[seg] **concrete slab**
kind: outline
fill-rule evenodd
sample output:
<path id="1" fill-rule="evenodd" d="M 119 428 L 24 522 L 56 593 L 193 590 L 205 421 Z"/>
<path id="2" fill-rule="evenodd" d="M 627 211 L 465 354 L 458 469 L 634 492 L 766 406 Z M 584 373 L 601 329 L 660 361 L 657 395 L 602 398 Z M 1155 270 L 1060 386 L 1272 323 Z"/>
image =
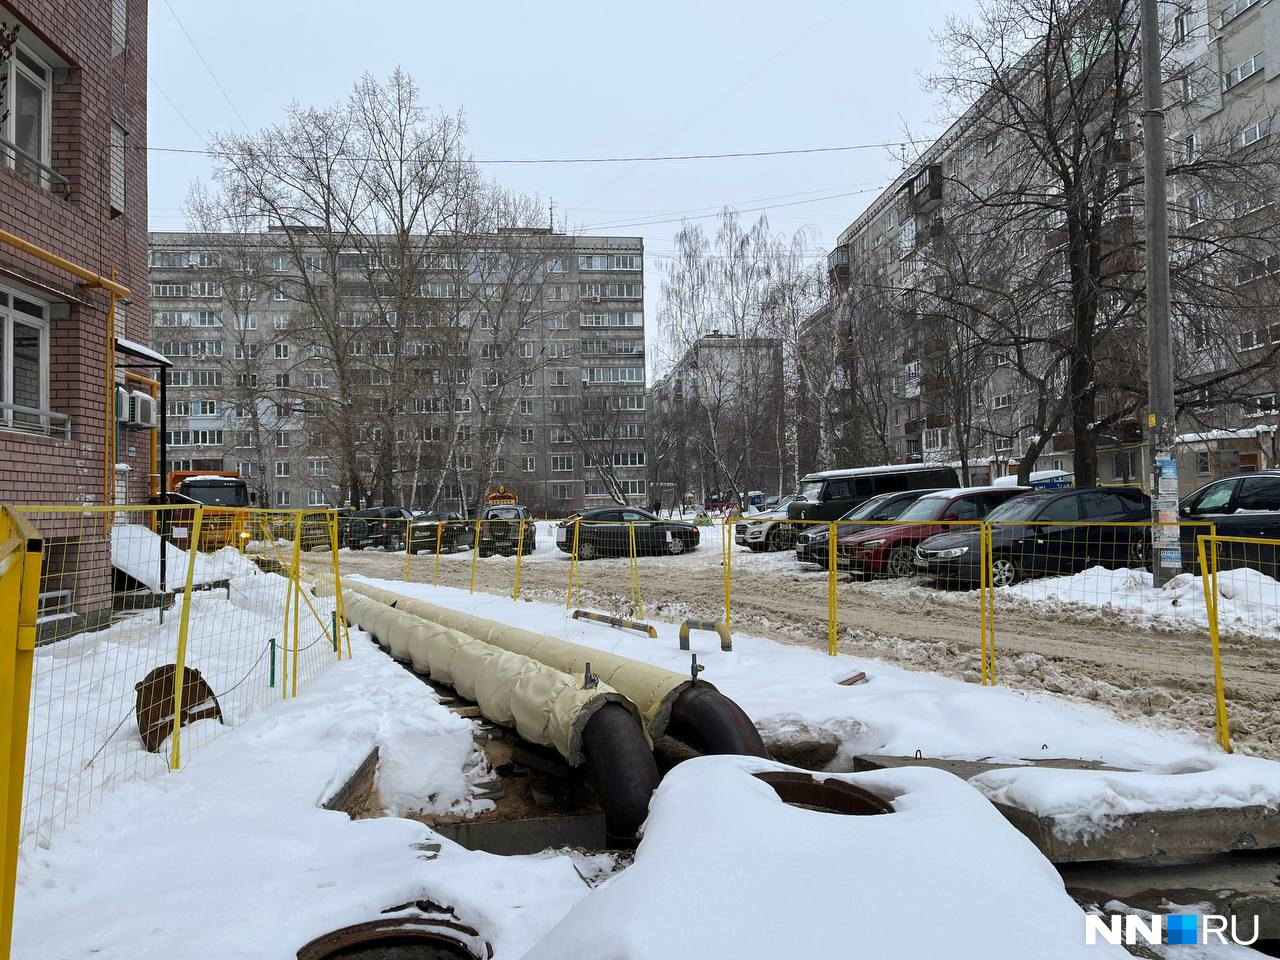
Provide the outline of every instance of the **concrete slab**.
<path id="1" fill-rule="evenodd" d="M 926 766 L 947 771 L 967 780 L 979 774 L 996 770 L 1027 767 L 1031 766 L 1060 769 L 1124 771 L 1095 761 L 1057 758 L 1030 760 L 1020 763 L 1011 763 L 1006 761 L 939 759 L 934 758 L 870 755 L 860 755 L 853 758 L 850 772 L 861 772 L 870 770 L 891 769 L 907 766 Z"/>

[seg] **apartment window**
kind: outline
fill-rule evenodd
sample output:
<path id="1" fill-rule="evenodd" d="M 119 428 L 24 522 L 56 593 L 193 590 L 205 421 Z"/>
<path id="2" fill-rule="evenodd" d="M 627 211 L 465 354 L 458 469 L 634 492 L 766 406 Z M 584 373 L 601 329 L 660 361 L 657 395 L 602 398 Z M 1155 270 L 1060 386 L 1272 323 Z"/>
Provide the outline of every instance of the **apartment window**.
<path id="1" fill-rule="evenodd" d="M 275 503 L 277 507 L 289 507 L 291 504 L 291 492 L 287 490 L 276 490 Z"/>
<path id="2" fill-rule="evenodd" d="M 216 416 L 218 413 L 218 402 L 215 400 L 195 400 L 190 402 L 189 407 L 189 416 Z"/>
<path id="3" fill-rule="evenodd" d="M 257 330 L 257 317 L 253 314 L 245 314 L 236 316 L 235 328 L 242 330 Z"/>
<path id="4" fill-rule="evenodd" d="M 535 442 L 535 430 L 532 428 L 522 428 L 520 431 L 520 442 L 526 444 L 531 444 Z"/>
<path id="5" fill-rule="evenodd" d="M 489 389 L 497 388 L 499 383 L 499 378 L 498 371 L 494 370 L 484 370 L 482 373 L 482 386 Z"/>
<path id="6" fill-rule="evenodd" d="M 290 476 L 290 463 L 287 461 L 275 461 L 275 476 L 277 477 L 286 478 Z"/>
<path id="7" fill-rule="evenodd" d="M 193 343 L 193 355 L 211 358 L 223 357 L 224 347 L 223 340 L 200 340 Z"/>
<path id="8" fill-rule="evenodd" d="M 233 433 L 233 440 L 235 448 L 249 448 L 254 446 L 253 441 L 253 434 L 249 431 L 237 431 Z"/>
<path id="9" fill-rule="evenodd" d="M 598 300 L 602 294 L 602 285 L 597 282 L 579 282 L 579 298 Z"/>
<path id="10" fill-rule="evenodd" d="M 521 358 L 528 359 L 534 357 L 534 344 L 531 342 L 524 342 L 520 344 L 519 354 Z"/>
<path id="11" fill-rule="evenodd" d="M 184 417 L 189 415 L 190 404 L 186 401 L 169 401 L 167 404 L 167 416 L 172 417 L 176 416 L 180 417 Z"/>
<path id="12" fill-rule="evenodd" d="M 536 471 L 536 457 L 530 456 L 524 456 L 522 459 L 522 468 L 523 472 L 530 473 Z"/>
<path id="13" fill-rule="evenodd" d="M 571 493 L 569 484 L 560 483 L 552 485 L 552 495 L 555 500 L 566 501 L 570 499 Z"/>
<path id="14" fill-rule="evenodd" d="M 556 369 L 551 372 L 551 376 L 550 385 L 554 387 L 566 387 L 570 385 L 569 372 L 564 369 Z"/>
<path id="15" fill-rule="evenodd" d="M 613 270 L 637 271 L 642 269 L 642 256 L 638 255 L 611 255 L 609 266 Z"/>
<path id="16" fill-rule="evenodd" d="M 473 457 L 469 454 L 457 454 L 454 458 L 457 469 L 462 470 L 469 470 L 473 469 Z"/>
<path id="17" fill-rule="evenodd" d="M 992 409 L 1005 409 L 1012 406 L 1012 394 L 1005 394 L 1001 395 L 997 395 L 992 398 Z"/>
<path id="18" fill-rule="evenodd" d="M 240 461 L 237 466 L 240 476 L 245 478 L 255 476 L 257 472 L 255 463 L 250 461 Z"/>
<path id="19" fill-rule="evenodd" d="M 1230 22 L 1242 14 L 1258 2 L 1258 0 L 1234 0 L 1223 9 L 1221 16 L 1221 23 L 1224 27 Z"/>
<path id="20" fill-rule="evenodd" d="M 563 428 L 552 428 L 550 431 L 550 442 L 554 444 L 571 443 L 573 439 L 571 432 Z"/>
<path id="21" fill-rule="evenodd" d="M 1254 410 L 1250 411 L 1253 415 L 1271 415 L 1277 413 L 1277 395 L 1273 393 L 1258 396 L 1253 399 Z"/>
<path id="22" fill-rule="evenodd" d="M 166 447 L 185 447 L 191 445 L 191 431 L 187 430 L 174 430 L 165 432 Z"/>
<path id="23" fill-rule="evenodd" d="M 1266 341 L 1265 331 L 1261 330 L 1247 330 L 1237 333 L 1237 340 L 1239 349 L 1244 350 L 1250 350 L 1264 345 Z"/>
<path id="24" fill-rule="evenodd" d="M 124 51 L 127 41 L 127 0 L 112 0 L 111 13 L 111 55 L 115 56 Z"/>
<path id="25" fill-rule="evenodd" d="M 309 458 L 307 464 L 308 476 L 313 477 L 318 477 L 327 476 L 329 471 L 329 462 L 322 458 Z"/>
<path id="26" fill-rule="evenodd" d="M 249 360 L 256 359 L 258 350 L 258 344 L 235 344 L 233 347 L 233 357 L 238 360 L 247 359 Z"/>
<path id="27" fill-rule="evenodd" d="M 584 379 L 591 383 L 615 383 L 619 382 L 640 383 L 644 381 L 644 370 L 640 367 L 592 367 L 586 369 Z"/>
<path id="28" fill-rule="evenodd" d="M 150 294 L 152 298 L 184 298 L 188 296 L 188 287 L 186 283 L 168 282 L 151 282 L 150 287 Z"/>
<path id="29" fill-rule="evenodd" d="M 569 472 L 573 470 L 574 466 L 574 459 L 572 455 L 553 455 L 550 459 L 552 472 Z"/>
<path id="30" fill-rule="evenodd" d="M 276 446 L 279 448 L 288 448 L 290 445 L 290 431 L 277 431 L 275 436 L 276 442 Z"/>
<path id="31" fill-rule="evenodd" d="M 1253 124 L 1241 131 L 1236 140 L 1237 147 L 1243 149 L 1269 136 L 1272 122 L 1270 116 Z"/>
<path id="32" fill-rule="evenodd" d="M 607 270 L 609 267 L 609 257 L 606 255 L 579 255 L 577 259 L 578 269 L 582 271 Z"/>
<path id="33" fill-rule="evenodd" d="M 191 385 L 195 386 L 222 387 L 222 374 L 220 371 L 198 370 L 193 373 Z"/>
<path id="34" fill-rule="evenodd" d="M 221 326 L 221 314 L 215 311 L 196 311 L 191 316 L 191 326 L 202 327 L 212 327 Z"/>
<path id="35" fill-rule="evenodd" d="M 616 467 L 641 467 L 645 466 L 645 453 L 642 451 L 625 451 L 613 453 L 613 465 Z"/>
<path id="36" fill-rule="evenodd" d="M 289 374 L 285 373 L 279 373 L 275 375 L 275 386 L 278 388 L 288 388 L 290 385 L 290 381 Z"/>
<path id="37" fill-rule="evenodd" d="M 931 428 L 924 431 L 923 447 L 927 451 L 937 451 L 945 449 L 950 445 L 949 428 Z"/>
<path id="38" fill-rule="evenodd" d="M 314 507 L 322 507 L 327 505 L 326 497 L 323 491 L 315 490 L 308 490 L 308 505 Z"/>
<path id="39" fill-rule="evenodd" d="M 311 388 L 326 388 L 330 386 L 330 380 L 327 372 L 310 372 L 307 376 L 307 385 Z"/>
<path id="40" fill-rule="evenodd" d="M 1175 15 L 1173 26 L 1173 39 L 1175 44 L 1180 44 L 1186 41 L 1191 34 L 1190 12 L 1185 10 Z"/>
<path id="41" fill-rule="evenodd" d="M 1264 54 L 1260 52 L 1224 74 L 1224 90 L 1229 90 L 1263 69 L 1264 63 Z"/>
<path id="42" fill-rule="evenodd" d="M 222 297 L 221 284 L 211 281 L 197 281 L 189 284 L 189 293 L 190 297 L 211 298 Z"/>
<path id="43" fill-rule="evenodd" d="M 569 329 L 569 321 L 567 315 L 553 315 L 547 318 L 547 326 L 548 330 L 565 330 Z"/>
<path id="44" fill-rule="evenodd" d="M 289 325 L 289 315 L 278 313 L 272 315 L 272 329 L 278 331 L 287 330 Z"/>
<path id="45" fill-rule="evenodd" d="M 630 496 L 643 496 L 646 492 L 646 482 L 643 478 L 633 480 L 622 480 L 621 482 L 623 493 Z"/>
<path id="46" fill-rule="evenodd" d="M 273 293 L 272 300 L 276 302 L 284 302 L 289 300 L 289 296 L 284 290 L 276 289 Z"/>
<path id="47" fill-rule="evenodd" d="M 546 300 L 554 302 L 558 302 L 567 301 L 569 298 L 567 285 L 559 284 L 556 284 L 547 286 Z"/>
<path id="48" fill-rule="evenodd" d="M 997 437 L 994 441 L 994 449 L 996 453 L 1010 453 L 1013 448 L 1013 439 L 1006 437 Z"/>
<path id="49" fill-rule="evenodd" d="M 274 345 L 274 358 L 278 360 L 286 360 L 289 356 L 289 345 L 286 343 L 278 343 Z"/>
<path id="50" fill-rule="evenodd" d="M 257 374 L 240 374 L 236 376 L 235 384 L 239 388 L 257 388 L 259 381 Z"/>
<path id="51" fill-rule="evenodd" d="M 1196 470 L 1198 476 L 1209 476 L 1212 472 L 1212 460 L 1211 453 L 1207 451 L 1198 451 L 1196 454 Z"/>
<path id="52" fill-rule="evenodd" d="M 124 212 L 126 192 L 125 159 L 126 136 L 125 129 L 113 121 L 110 126 L 109 155 L 110 207 L 113 215 Z"/>
<path id="53" fill-rule="evenodd" d="M 548 273 L 563 273 L 567 272 L 567 268 L 562 258 L 553 258 L 548 261 L 547 267 Z"/>
<path id="54" fill-rule="evenodd" d="M 52 68 L 36 57 L 23 44 L 17 43 L 8 62 L 0 68 L 8 71 L 8 100 L 3 106 L 7 111 L 3 128 L 4 137 L 15 145 L 16 149 L 7 148 L 3 150 L 4 163 L 24 178 L 46 188 L 50 186 L 48 175 L 38 164 L 48 165 L 51 160 L 51 94 Z"/>
<path id="55" fill-rule="evenodd" d="M 570 344 L 566 342 L 553 342 L 549 344 L 549 356 L 552 358 L 567 358 L 570 354 Z"/>
<path id="56" fill-rule="evenodd" d="M 645 409 L 645 399 L 643 395 L 624 395 L 612 397 L 612 409 L 617 410 L 642 411 Z"/>
<path id="57" fill-rule="evenodd" d="M 1280 254 L 1274 254 L 1262 260 L 1242 264 L 1237 267 L 1237 284 L 1244 284 L 1257 280 L 1275 273 L 1280 272 Z"/>
<path id="58" fill-rule="evenodd" d="M 606 285 L 606 297 L 613 299 L 643 299 L 643 285 L 639 283 L 611 283 Z"/>
<path id="59" fill-rule="evenodd" d="M 616 434 L 619 438 L 632 439 L 643 439 L 645 435 L 645 425 L 642 423 L 624 423 L 619 425 Z"/>
<path id="60" fill-rule="evenodd" d="M 42 411 L 48 408 L 49 374 L 47 313 L 45 305 L 10 291 L 0 290 L 0 402 Z M 36 414 L 3 408 L 0 412 L 0 428 L 45 433 L 53 427 L 49 420 Z"/>

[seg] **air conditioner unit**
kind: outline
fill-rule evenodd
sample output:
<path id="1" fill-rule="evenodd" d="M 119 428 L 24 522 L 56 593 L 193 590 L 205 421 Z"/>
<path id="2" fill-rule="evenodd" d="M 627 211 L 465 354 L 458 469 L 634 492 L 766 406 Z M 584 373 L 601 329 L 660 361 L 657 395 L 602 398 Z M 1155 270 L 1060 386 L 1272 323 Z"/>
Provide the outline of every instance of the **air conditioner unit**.
<path id="1" fill-rule="evenodd" d="M 130 425 L 149 428 L 157 427 L 158 419 L 157 400 L 144 391 L 134 391 L 129 394 L 128 407 L 128 421 Z"/>
<path id="2" fill-rule="evenodd" d="M 129 392 L 123 387 L 116 386 L 115 391 L 115 419 L 118 424 L 127 424 L 129 421 L 130 411 Z"/>
<path id="3" fill-rule="evenodd" d="M 593 295 L 586 298 L 587 302 L 594 303 L 600 303 L 603 298 L 599 295 Z"/>

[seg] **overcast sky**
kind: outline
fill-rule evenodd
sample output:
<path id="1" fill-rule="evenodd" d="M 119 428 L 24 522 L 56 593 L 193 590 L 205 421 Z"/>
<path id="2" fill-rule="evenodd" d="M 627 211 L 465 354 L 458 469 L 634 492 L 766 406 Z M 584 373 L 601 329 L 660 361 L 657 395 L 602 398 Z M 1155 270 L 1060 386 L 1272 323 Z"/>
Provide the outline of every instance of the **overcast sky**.
<path id="1" fill-rule="evenodd" d="M 208 163 L 200 156 L 166 153 L 157 148 L 201 148 L 210 131 L 259 127 L 277 120 L 289 100 L 324 106 L 344 98 L 362 71 L 383 76 L 398 64 L 415 77 L 429 103 L 468 115 L 470 148 L 477 159 L 669 155 L 827 147 L 901 140 L 908 125 L 914 134 L 936 132 L 936 106 L 919 78 L 936 61 L 931 35 L 956 0 L 845 0 L 601 3 L 556 2 L 438 4 L 433 2 L 297 0 L 152 0 L 150 7 L 150 221 L 153 229 L 184 229 L 184 200 L 191 181 L 208 176 Z M 774 230 L 812 229 L 822 254 L 901 166 L 894 150 L 874 149 L 792 156 L 623 164 L 486 166 L 505 185 L 554 200 L 557 223 L 582 232 L 645 237 L 648 316 L 654 317 L 661 277 L 681 217 L 706 215 L 705 227 L 724 204 L 737 207 L 749 221 L 764 207 Z M 182 28 L 212 68 L 216 83 Z"/>

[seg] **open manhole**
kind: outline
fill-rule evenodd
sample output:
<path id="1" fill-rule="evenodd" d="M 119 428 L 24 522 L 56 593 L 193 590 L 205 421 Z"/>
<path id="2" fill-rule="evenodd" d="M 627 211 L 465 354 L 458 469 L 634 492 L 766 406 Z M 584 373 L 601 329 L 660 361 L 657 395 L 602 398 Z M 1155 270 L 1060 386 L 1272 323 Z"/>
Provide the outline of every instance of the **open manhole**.
<path id="1" fill-rule="evenodd" d="M 342 928 L 317 938 L 297 951 L 297 960 L 489 960 L 494 955 L 491 946 L 480 937 L 478 931 L 464 924 L 446 919 L 415 917 L 390 917 Z"/>
<path id="2" fill-rule="evenodd" d="M 762 772 L 754 775 L 772 787 L 782 801 L 790 805 L 819 812 L 856 816 L 888 814 L 894 812 L 892 805 L 882 798 L 866 790 L 841 780 L 831 779 L 818 780 L 807 774 L 791 772 Z"/>

